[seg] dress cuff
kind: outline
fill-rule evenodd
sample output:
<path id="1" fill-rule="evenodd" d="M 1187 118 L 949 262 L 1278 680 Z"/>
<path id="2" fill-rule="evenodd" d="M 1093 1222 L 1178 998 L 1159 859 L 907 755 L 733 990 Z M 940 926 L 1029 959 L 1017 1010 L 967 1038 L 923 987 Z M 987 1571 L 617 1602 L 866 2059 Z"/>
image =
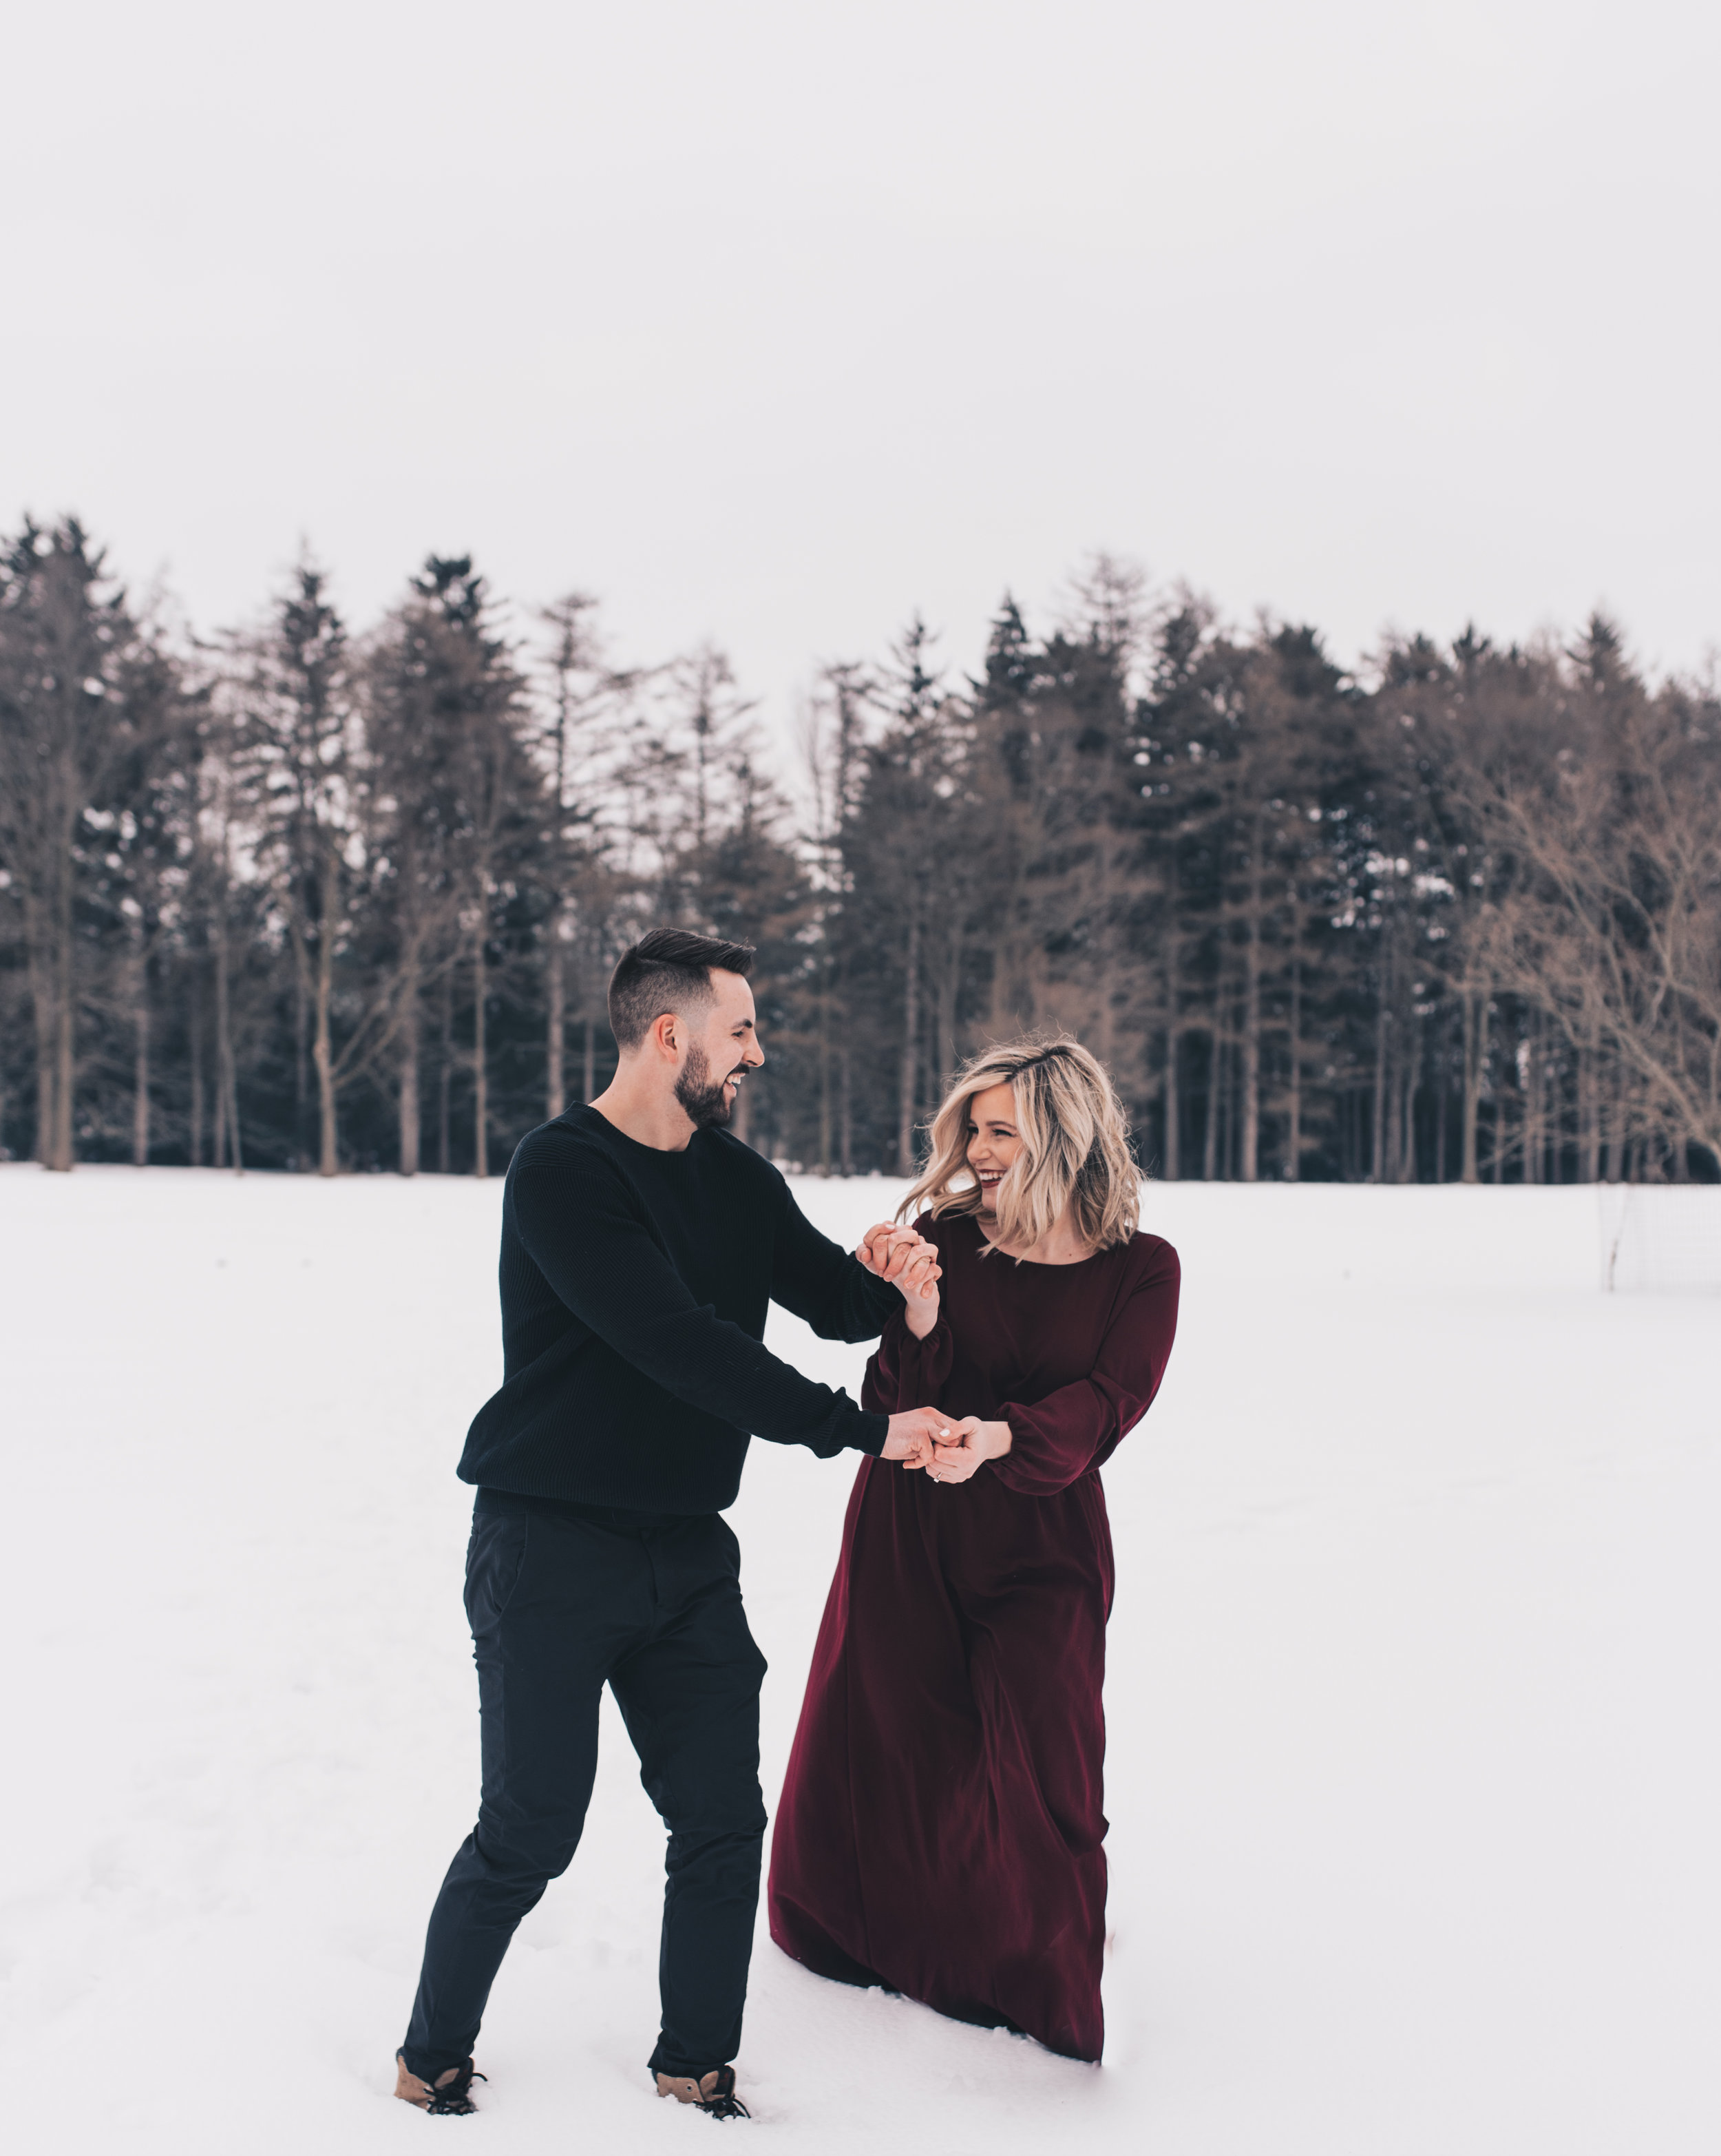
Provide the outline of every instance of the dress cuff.
<path id="1" fill-rule="evenodd" d="M 908 1329 L 905 1316 L 897 1321 L 902 1327 L 898 1349 L 899 1377 L 899 1398 L 911 1406 L 932 1405 L 940 1388 L 948 1379 L 954 1363 L 954 1335 L 941 1312 L 933 1329 L 924 1339 L 918 1338 Z"/>
<path id="2" fill-rule="evenodd" d="M 1085 1432 L 1061 1442 L 1054 1433 L 1039 1428 L 1032 1409 L 1008 1402 L 999 1408 L 994 1419 L 1005 1421 L 1012 1430 L 1012 1450 L 991 1462 L 991 1471 L 1004 1486 L 1025 1496 L 1050 1496 L 1058 1495 L 1080 1480 L 1092 1467 L 1094 1449 Z"/>

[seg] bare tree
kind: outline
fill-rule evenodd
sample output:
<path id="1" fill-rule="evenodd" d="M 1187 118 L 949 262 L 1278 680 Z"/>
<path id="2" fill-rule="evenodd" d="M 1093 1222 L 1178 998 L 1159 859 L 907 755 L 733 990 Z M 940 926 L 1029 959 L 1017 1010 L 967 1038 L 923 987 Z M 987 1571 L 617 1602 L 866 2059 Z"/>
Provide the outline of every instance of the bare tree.
<path id="1" fill-rule="evenodd" d="M 835 662 L 822 667 L 816 690 L 800 716 L 799 742 L 811 797 L 812 819 L 807 839 L 815 897 L 817 947 L 816 1000 L 817 1164 L 820 1175 L 830 1175 L 834 1158 L 848 1173 L 853 1142 L 848 1109 L 852 1090 L 851 1050 L 846 1029 L 838 1027 L 846 948 L 841 931 L 843 909 L 853 887 L 844 857 L 845 833 L 855 810 L 863 761 L 868 710 L 877 690 L 869 672 L 858 663 Z"/>
<path id="2" fill-rule="evenodd" d="M 21 913 L 35 1048 L 35 1158 L 49 1168 L 69 1171 L 74 1163 L 74 1102 L 78 1070 L 78 1022 L 82 981 L 76 919 L 86 818 L 100 818 L 135 732 L 136 719 L 125 706 L 125 670 L 136 634 L 122 597 L 75 519 L 49 530 L 28 522 L 0 563 L 0 860 Z"/>
<path id="3" fill-rule="evenodd" d="M 386 1028 L 386 1005 L 371 1004 L 337 1047 L 335 1024 L 335 975 L 349 937 L 343 889 L 352 868 L 348 854 L 359 844 L 355 796 L 357 760 L 356 690 L 344 624 L 327 598 L 325 575 L 309 562 L 301 564 L 267 629 L 239 646 L 239 742 L 255 799 L 259 862 L 271 880 L 293 962 L 296 1004 L 309 1018 L 310 1053 L 317 1094 L 319 1173 L 329 1178 L 340 1169 L 338 1100 L 342 1086 L 368 1064 Z"/>
<path id="4" fill-rule="evenodd" d="M 1493 911 L 1492 949 L 1503 977 L 1532 1004 L 1549 1012 L 1579 1052 L 1616 1060 L 1636 1096 L 1638 1115 L 1677 1147 L 1677 1173 L 1690 1142 L 1721 1157 L 1721 719 L 1714 704 L 1676 685 L 1652 696 L 1626 664 L 1612 624 L 1595 619 L 1573 666 L 1564 744 L 1549 757 L 1523 733 L 1503 742 L 1468 774 L 1477 808 L 1513 865 L 1512 884 Z"/>
<path id="5" fill-rule="evenodd" d="M 613 836 L 615 801 L 611 785 L 630 702 L 648 677 L 642 670 L 618 670 L 606 664 L 592 619 L 597 600 L 576 592 L 542 611 L 551 642 L 540 659 L 547 711 L 543 744 L 549 768 L 553 814 L 542 870 L 549 891 L 543 929 L 547 1116 L 560 1115 L 565 1105 L 569 972 L 575 975 L 576 1016 L 583 1024 L 582 1098 L 592 1098 L 598 978 L 605 969 L 607 919 L 618 907 L 620 891 L 606 860 Z"/>

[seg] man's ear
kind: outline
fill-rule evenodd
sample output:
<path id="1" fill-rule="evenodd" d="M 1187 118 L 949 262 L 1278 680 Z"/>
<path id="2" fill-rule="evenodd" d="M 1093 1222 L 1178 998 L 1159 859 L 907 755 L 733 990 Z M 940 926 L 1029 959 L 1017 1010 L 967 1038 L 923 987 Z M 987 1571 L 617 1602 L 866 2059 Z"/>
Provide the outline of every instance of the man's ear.
<path id="1" fill-rule="evenodd" d="M 651 1029 L 651 1035 L 659 1053 L 674 1060 L 678 1052 L 677 1030 L 679 1021 L 674 1013 L 663 1013 L 655 1020 Z"/>

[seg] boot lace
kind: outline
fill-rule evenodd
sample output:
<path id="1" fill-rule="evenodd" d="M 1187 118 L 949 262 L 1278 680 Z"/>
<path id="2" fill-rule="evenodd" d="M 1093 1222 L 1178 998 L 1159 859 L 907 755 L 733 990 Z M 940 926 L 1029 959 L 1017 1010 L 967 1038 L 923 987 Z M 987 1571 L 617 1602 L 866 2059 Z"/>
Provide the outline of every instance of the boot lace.
<path id="1" fill-rule="evenodd" d="M 468 2060 L 456 2070 L 453 2078 L 443 2086 L 433 2087 L 430 2103 L 426 2107 L 428 2115 L 469 2115 L 475 2112 L 478 2107 L 470 2100 L 469 2091 L 473 2081 L 487 2081 L 487 2076 L 475 2071 L 471 2061 Z"/>
<path id="2" fill-rule="evenodd" d="M 697 2107 L 711 2117 L 721 2120 L 750 2118 L 750 2112 L 735 2093 L 735 2074 L 732 2067 L 725 2066 L 718 2071 L 712 2095 L 697 2099 Z"/>

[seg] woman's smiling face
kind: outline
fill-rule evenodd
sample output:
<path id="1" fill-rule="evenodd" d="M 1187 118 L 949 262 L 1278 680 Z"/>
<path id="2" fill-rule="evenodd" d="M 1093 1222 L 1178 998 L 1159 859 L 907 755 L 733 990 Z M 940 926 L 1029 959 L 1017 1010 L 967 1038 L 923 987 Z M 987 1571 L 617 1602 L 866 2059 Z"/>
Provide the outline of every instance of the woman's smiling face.
<path id="1" fill-rule="evenodd" d="M 1017 1122 L 1013 1088 L 1001 1082 L 976 1094 L 968 1105 L 966 1159 L 980 1185 L 981 1212 L 995 1215 L 997 1185 L 1023 1148 Z"/>

